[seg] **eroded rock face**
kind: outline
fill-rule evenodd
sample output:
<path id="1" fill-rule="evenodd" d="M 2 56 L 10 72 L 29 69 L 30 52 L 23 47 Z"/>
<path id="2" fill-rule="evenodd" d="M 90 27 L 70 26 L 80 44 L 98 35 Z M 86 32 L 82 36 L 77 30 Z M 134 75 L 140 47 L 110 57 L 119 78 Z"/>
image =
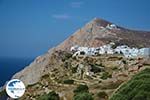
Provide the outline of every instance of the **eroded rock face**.
<path id="1" fill-rule="evenodd" d="M 37 57 L 30 65 L 26 67 L 22 70 L 14 75 L 12 78 L 16 78 L 22 80 L 26 86 L 28 85 L 37 83 L 40 79 L 41 77 L 42 76 L 48 73 L 50 71 L 47 69 L 53 69 L 53 67 L 49 64 L 53 61 L 51 61 L 53 56 L 52 54 L 55 52 L 55 48 L 52 48 L 50 51 L 45 54 Z M 54 63 L 56 63 L 55 61 Z"/>
<path id="2" fill-rule="evenodd" d="M 31 64 L 21 71 L 17 73 L 12 77 L 15 78 L 22 80 L 25 84 L 26 85 L 30 84 L 34 84 L 34 83 L 38 82 L 41 76 L 47 73 L 48 72 L 44 72 L 45 66 L 47 66 L 48 65 L 50 61 L 49 60 L 49 54 L 45 54 L 45 55 L 38 57 L 34 60 L 35 61 L 31 63 Z"/>

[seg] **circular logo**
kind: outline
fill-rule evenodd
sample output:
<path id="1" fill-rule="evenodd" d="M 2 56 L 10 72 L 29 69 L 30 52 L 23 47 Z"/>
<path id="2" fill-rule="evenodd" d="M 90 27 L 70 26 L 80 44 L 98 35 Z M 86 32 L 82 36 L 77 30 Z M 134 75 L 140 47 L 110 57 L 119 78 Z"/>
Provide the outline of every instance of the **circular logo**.
<path id="1" fill-rule="evenodd" d="M 6 91 L 9 96 L 14 99 L 16 99 L 22 96 L 23 96 L 23 95 L 25 91 L 25 86 L 23 82 L 17 79 L 13 79 L 9 81 L 6 86 Z"/>

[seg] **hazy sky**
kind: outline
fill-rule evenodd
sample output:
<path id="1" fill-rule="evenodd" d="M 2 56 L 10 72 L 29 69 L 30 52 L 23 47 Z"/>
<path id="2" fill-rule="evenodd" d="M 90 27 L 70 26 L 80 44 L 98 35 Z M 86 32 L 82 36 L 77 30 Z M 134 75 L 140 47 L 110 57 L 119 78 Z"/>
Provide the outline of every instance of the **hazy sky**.
<path id="1" fill-rule="evenodd" d="M 150 0 L 0 0 L 0 57 L 34 57 L 43 54 L 50 48 L 57 45 L 69 36 L 76 30 L 95 17 L 102 18 L 115 23 L 119 25 L 134 29 L 146 30 L 150 30 Z"/>

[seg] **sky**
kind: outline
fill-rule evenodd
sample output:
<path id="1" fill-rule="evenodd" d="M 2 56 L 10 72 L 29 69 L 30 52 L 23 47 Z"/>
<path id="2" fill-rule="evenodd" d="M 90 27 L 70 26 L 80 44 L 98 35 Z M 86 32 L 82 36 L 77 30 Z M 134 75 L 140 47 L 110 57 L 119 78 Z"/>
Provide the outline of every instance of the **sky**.
<path id="1" fill-rule="evenodd" d="M 35 57 L 43 54 L 53 47 L 56 46 L 63 41 L 72 34 L 78 29 L 82 27 L 91 20 L 96 17 L 104 19 L 117 24 L 124 27 L 132 29 L 145 30 L 150 31 L 150 0 L 0 0 L 0 57 Z"/>

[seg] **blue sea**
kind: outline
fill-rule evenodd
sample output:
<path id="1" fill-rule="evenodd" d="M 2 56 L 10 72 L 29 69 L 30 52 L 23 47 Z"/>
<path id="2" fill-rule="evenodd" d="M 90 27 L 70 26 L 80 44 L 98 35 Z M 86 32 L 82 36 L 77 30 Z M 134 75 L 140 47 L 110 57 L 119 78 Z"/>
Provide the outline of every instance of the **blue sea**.
<path id="1" fill-rule="evenodd" d="M 31 58 L 0 58 L 0 86 L 2 86 L 7 82 L 5 81 L 9 81 L 15 73 L 21 70 L 32 62 L 34 60 Z M 5 95 L 0 96 L 0 100 L 7 100 L 8 97 L 7 94 L 3 94 Z"/>
<path id="2" fill-rule="evenodd" d="M 2 86 L 6 83 L 5 82 L 10 80 L 15 73 L 21 70 L 28 65 L 33 61 L 33 58 L 0 58 L 0 86 Z"/>

